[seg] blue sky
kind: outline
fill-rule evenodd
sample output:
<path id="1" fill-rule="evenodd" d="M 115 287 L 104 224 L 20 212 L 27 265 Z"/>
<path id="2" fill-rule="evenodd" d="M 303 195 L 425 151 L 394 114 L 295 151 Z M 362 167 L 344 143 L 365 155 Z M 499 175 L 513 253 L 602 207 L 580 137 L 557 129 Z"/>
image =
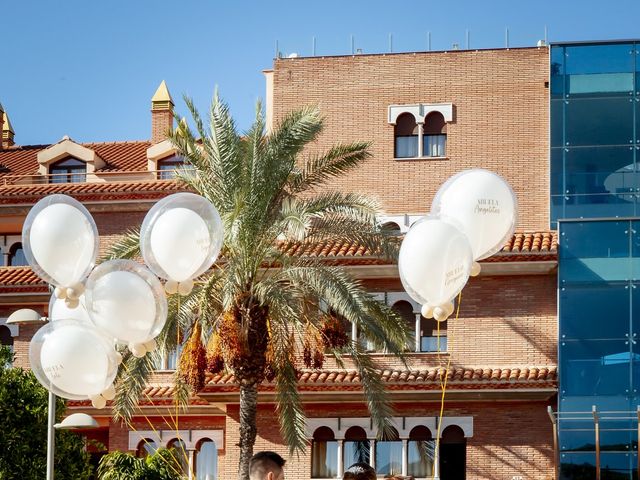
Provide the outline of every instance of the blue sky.
<path id="1" fill-rule="evenodd" d="M 265 96 L 262 70 L 271 67 L 277 41 L 282 54 L 310 55 L 314 35 L 317 55 L 350 54 L 350 35 L 354 35 L 356 47 L 367 53 L 388 51 L 388 36 L 392 33 L 394 51 L 425 51 L 427 32 L 431 32 L 433 50 L 450 49 L 453 43 L 465 44 L 465 30 L 470 30 L 471 48 L 503 47 L 506 27 L 510 30 L 510 46 L 532 46 L 543 36 L 546 25 L 550 41 L 633 38 L 640 37 L 637 20 L 640 15 L 640 0 L 573 0 L 569 1 L 475 0 L 405 2 L 370 0 L 277 1 L 167 0 L 112 0 L 97 2 L 82 0 L 0 0 L 0 100 L 9 114 L 16 133 L 16 142 L 23 145 L 55 142 L 66 134 L 79 141 L 101 141 L 147 139 L 150 134 L 150 99 L 161 80 L 165 79 L 181 113 L 185 111 L 182 94 L 190 95 L 202 111 L 207 108 L 215 85 L 229 104 L 241 128 L 247 128 L 253 116 L 255 101 Z"/>

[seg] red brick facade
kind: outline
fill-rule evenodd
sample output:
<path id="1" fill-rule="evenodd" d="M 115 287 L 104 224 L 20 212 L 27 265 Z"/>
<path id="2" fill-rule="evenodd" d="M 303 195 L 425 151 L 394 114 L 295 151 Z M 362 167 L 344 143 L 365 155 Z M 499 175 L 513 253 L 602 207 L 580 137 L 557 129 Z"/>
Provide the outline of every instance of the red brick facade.
<path id="1" fill-rule="evenodd" d="M 457 171 L 478 166 L 496 171 L 511 183 L 519 199 L 519 232 L 547 232 L 549 227 L 548 49 L 522 49 L 282 59 L 274 61 L 272 113 L 275 123 L 287 112 L 303 105 L 317 104 L 327 127 L 313 148 L 323 150 L 337 142 L 371 141 L 372 159 L 335 187 L 377 195 L 389 214 L 426 213 L 439 185 Z M 462 294 L 459 318 L 447 321 L 448 352 L 444 353 L 411 353 L 408 367 L 413 373 L 448 365 L 466 373 L 451 379 L 449 396 L 445 400 L 444 416 L 471 419 L 473 432 L 466 439 L 466 479 L 508 479 L 546 480 L 553 477 L 552 427 L 545 409 L 555 403 L 557 354 L 555 247 L 548 232 L 538 236 L 538 247 L 512 240 L 509 249 L 487 262 L 484 275 L 470 280 Z M 394 160 L 394 127 L 387 119 L 390 104 L 453 103 L 453 121 L 447 125 L 447 155 L 445 159 Z M 218 451 L 218 479 L 236 478 L 239 428 L 237 392 L 233 388 L 211 379 L 199 401 L 178 417 L 180 431 L 221 430 L 225 446 Z M 101 234 L 102 248 L 125 230 L 138 225 L 154 200 L 176 188 L 146 178 L 133 180 L 129 189 L 95 191 L 88 187 L 94 201 L 89 205 Z M 302 393 L 308 418 L 369 417 L 357 383 L 334 380 L 330 389 L 322 380 L 311 380 Z M 389 381 L 397 418 L 413 417 L 436 418 L 439 414 L 439 381 L 420 378 L 411 384 L 404 376 Z M 311 454 L 289 457 L 281 437 L 267 386 L 259 406 L 257 450 L 270 449 L 287 456 L 286 479 L 310 480 Z M 0 187 L 0 225 L 10 225 L 0 235 L 16 234 L 34 196 L 50 193 L 19 186 Z M 0 283 L 0 317 L 6 317 L 18 307 L 35 307 L 45 315 L 48 296 L 43 286 L 23 285 L 14 279 Z M 133 430 L 171 430 L 172 409 L 159 394 L 155 406 L 146 405 L 132 423 Z M 75 404 L 71 410 L 86 410 L 100 419 L 109 450 L 129 450 L 131 428 L 109 421 L 107 413 Z M 365 277 L 371 292 L 403 292 L 394 268 Z M 23 326 L 14 341 L 17 365 L 28 366 L 28 343 L 36 328 Z M 25 164 L 36 159 L 15 147 L 0 152 L 21 168 L 20 173 L 33 173 Z M 170 118 L 154 110 L 152 144 L 163 138 Z M 407 369 L 391 356 L 374 354 L 381 370 Z M 137 171 L 147 168 L 143 152 L 150 144 L 144 145 L 124 170 Z M 170 374 L 160 373 L 152 380 L 159 384 L 170 384 Z M 337 368 L 328 358 L 325 369 Z M 155 190 L 147 184 L 163 185 Z"/>

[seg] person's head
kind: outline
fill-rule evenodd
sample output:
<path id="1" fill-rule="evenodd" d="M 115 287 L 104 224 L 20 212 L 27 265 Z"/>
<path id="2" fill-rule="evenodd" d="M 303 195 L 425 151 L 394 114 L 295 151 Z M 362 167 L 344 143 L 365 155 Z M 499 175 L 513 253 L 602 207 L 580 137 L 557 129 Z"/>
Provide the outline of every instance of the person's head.
<path id="1" fill-rule="evenodd" d="M 269 451 L 262 451 L 253 455 L 250 461 L 249 471 L 251 480 L 283 480 L 285 479 L 283 467 L 286 461 L 277 453 Z"/>
<path id="2" fill-rule="evenodd" d="M 343 480 L 376 480 L 376 474 L 374 469 L 369 465 L 365 463 L 360 462 L 352 465 L 345 471 L 343 476 Z"/>

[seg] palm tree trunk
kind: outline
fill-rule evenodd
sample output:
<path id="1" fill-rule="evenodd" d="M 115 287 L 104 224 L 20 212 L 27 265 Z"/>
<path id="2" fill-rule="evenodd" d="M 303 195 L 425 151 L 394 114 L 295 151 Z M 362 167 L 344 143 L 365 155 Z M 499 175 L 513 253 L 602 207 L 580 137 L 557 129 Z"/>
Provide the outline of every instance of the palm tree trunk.
<path id="1" fill-rule="evenodd" d="M 240 385 L 240 437 L 239 444 L 240 448 L 239 471 L 239 480 L 249 480 L 249 468 L 257 433 L 256 423 L 257 407 L 257 399 L 258 391 L 257 384 Z"/>

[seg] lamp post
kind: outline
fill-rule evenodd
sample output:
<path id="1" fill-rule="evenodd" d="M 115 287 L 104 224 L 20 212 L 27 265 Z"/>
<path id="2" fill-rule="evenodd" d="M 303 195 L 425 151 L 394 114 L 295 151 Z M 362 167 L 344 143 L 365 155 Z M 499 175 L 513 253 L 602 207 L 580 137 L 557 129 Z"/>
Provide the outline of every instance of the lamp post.
<path id="1" fill-rule="evenodd" d="M 47 436 L 47 452 L 46 475 L 46 480 L 53 480 L 54 476 L 54 461 L 55 441 L 54 428 L 56 409 L 56 399 L 54 394 L 48 389 L 48 413 Z M 47 317 L 42 317 L 39 313 L 31 309 L 21 309 L 12 313 L 7 319 L 6 324 L 25 325 L 41 324 L 47 321 Z"/>

